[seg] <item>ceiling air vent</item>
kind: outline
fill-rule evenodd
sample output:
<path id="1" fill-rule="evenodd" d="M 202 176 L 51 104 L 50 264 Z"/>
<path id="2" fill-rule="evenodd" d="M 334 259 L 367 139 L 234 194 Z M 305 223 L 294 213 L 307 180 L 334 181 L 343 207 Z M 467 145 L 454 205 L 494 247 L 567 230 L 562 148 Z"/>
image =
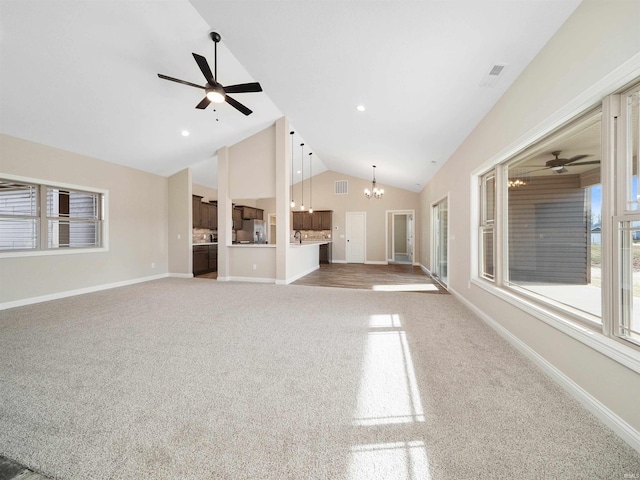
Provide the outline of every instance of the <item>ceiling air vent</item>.
<path id="1" fill-rule="evenodd" d="M 497 83 L 504 71 L 507 66 L 506 64 L 495 64 L 490 68 L 488 72 L 483 78 L 480 83 L 480 86 L 487 87 L 494 87 Z"/>
<path id="2" fill-rule="evenodd" d="M 334 184 L 334 194 L 338 195 L 347 194 L 348 194 L 348 180 L 336 180 Z"/>

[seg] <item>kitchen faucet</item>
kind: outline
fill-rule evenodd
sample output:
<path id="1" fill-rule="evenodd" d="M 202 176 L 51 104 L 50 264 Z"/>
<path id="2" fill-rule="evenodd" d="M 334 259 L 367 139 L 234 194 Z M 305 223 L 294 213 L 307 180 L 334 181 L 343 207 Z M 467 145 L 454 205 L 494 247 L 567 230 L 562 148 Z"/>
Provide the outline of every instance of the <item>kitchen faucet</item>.
<path id="1" fill-rule="evenodd" d="M 294 240 L 296 239 L 296 235 L 299 235 L 299 243 L 302 244 L 302 235 L 300 231 L 296 230 L 294 232 Z"/>

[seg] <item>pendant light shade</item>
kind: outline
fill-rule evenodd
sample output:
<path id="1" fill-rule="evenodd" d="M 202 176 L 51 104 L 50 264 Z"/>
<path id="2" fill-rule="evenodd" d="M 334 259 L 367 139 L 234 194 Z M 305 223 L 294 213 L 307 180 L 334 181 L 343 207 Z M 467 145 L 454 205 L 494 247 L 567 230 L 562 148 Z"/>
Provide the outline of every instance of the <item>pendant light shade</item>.
<path id="1" fill-rule="evenodd" d="M 376 167 L 377 166 L 373 165 L 373 178 L 371 190 L 365 187 L 364 193 L 365 197 L 369 199 L 373 198 L 377 199 L 381 198 L 384 194 L 384 189 L 378 188 L 376 183 L 375 172 Z"/>

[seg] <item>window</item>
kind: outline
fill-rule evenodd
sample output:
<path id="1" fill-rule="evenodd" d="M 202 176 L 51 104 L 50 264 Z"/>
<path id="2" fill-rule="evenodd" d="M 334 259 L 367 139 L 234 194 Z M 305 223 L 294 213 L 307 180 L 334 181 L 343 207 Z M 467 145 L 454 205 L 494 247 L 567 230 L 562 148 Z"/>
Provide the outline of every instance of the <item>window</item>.
<path id="1" fill-rule="evenodd" d="M 598 207 L 592 206 L 591 188 L 600 183 L 601 143 L 601 113 L 597 111 L 582 118 L 550 136 L 544 141 L 506 163 L 508 175 L 506 211 L 508 228 L 507 232 L 508 250 L 504 252 L 508 266 L 505 277 L 505 285 L 520 288 L 561 307 L 572 309 L 585 320 L 600 323 L 602 312 L 600 283 L 593 283 L 593 278 L 600 278 L 600 266 L 595 266 L 591 256 L 598 253 L 600 245 L 593 246 L 591 232 L 594 227 L 591 212 Z"/>
<path id="2" fill-rule="evenodd" d="M 640 345 L 640 219 L 638 187 L 638 168 L 640 164 L 640 144 L 639 139 L 640 121 L 640 85 L 620 95 L 620 113 L 617 123 L 619 153 L 618 189 L 624 197 L 617 202 L 615 221 L 617 228 L 615 241 L 618 245 L 617 258 L 614 262 L 614 275 L 617 287 L 614 295 L 617 306 L 614 325 L 615 334 L 624 339 Z"/>
<path id="3" fill-rule="evenodd" d="M 23 250 L 36 249 L 38 245 L 38 189 L 36 185 L 18 183 L 0 180 L 0 250 Z"/>
<path id="4" fill-rule="evenodd" d="M 480 230 L 479 234 L 480 252 L 480 263 L 479 268 L 480 276 L 488 280 L 495 281 L 495 226 L 496 204 L 496 183 L 495 172 L 491 171 L 480 178 Z"/>
<path id="5" fill-rule="evenodd" d="M 560 127 L 478 176 L 479 226 L 477 240 L 479 263 L 477 284 L 560 327 L 575 326 L 574 332 L 594 331 L 636 349 L 640 350 L 640 193 L 638 189 L 638 173 L 640 169 L 640 83 L 630 89 L 604 98 L 602 104 Z M 597 337 L 576 333 L 577 337 L 592 345 L 598 342 Z M 640 368 L 636 354 L 631 361 L 633 368 Z M 602 340 L 603 351 L 609 351 L 606 343 Z"/>
<path id="6" fill-rule="evenodd" d="M 104 194 L 70 188 L 0 179 L 0 251 L 33 251 L 87 248 L 102 247 L 103 215 Z"/>

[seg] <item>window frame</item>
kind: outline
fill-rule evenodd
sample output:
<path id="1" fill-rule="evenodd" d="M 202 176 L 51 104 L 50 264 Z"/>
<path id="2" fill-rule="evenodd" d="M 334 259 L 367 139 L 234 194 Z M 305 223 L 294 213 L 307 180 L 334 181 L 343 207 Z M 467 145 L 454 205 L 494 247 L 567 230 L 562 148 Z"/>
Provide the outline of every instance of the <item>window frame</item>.
<path id="1" fill-rule="evenodd" d="M 36 248 L 32 249 L 0 250 L 0 259 L 5 258 L 39 256 L 94 253 L 109 251 L 109 190 L 77 185 L 2 173 L 0 171 L 0 178 L 8 181 L 27 184 L 35 186 L 37 191 L 37 235 Z M 99 219 L 92 222 L 98 224 L 100 246 L 78 247 L 57 247 L 49 248 L 48 243 L 48 221 L 61 217 L 47 217 L 47 211 L 46 198 L 48 189 L 54 189 L 88 194 L 93 195 L 98 195 L 98 211 Z"/>
<path id="2" fill-rule="evenodd" d="M 620 194 L 614 195 L 620 181 L 620 163 L 617 157 L 619 136 L 616 131 L 616 122 L 620 114 L 616 91 L 622 94 L 633 89 L 628 85 L 640 86 L 640 63 L 635 70 L 627 69 L 620 72 L 617 80 L 605 79 L 585 93 L 577 100 L 559 111 L 537 127 L 538 133 L 529 133 L 494 156 L 473 172 L 471 176 L 472 195 L 471 199 L 472 225 L 471 254 L 476 263 L 472 267 L 470 283 L 488 292 L 636 372 L 640 374 L 640 344 L 619 336 L 621 318 L 619 296 L 619 253 L 615 247 L 617 242 L 615 204 L 620 205 Z M 505 286 L 503 274 L 508 265 L 508 259 L 504 255 L 508 233 L 508 221 L 506 209 L 507 164 L 527 151 L 543 143 L 583 117 L 601 109 L 601 136 L 602 232 L 602 312 L 601 323 L 595 323 L 581 312 L 575 311 L 561 304 L 557 305 L 524 289 Z M 481 195 L 480 178 L 493 169 L 500 186 L 496 188 L 496 233 L 495 244 L 498 250 L 496 257 L 496 282 L 488 280 L 480 275 L 481 245 L 480 236 Z M 640 215 L 640 211 L 631 211 L 627 217 Z"/>

